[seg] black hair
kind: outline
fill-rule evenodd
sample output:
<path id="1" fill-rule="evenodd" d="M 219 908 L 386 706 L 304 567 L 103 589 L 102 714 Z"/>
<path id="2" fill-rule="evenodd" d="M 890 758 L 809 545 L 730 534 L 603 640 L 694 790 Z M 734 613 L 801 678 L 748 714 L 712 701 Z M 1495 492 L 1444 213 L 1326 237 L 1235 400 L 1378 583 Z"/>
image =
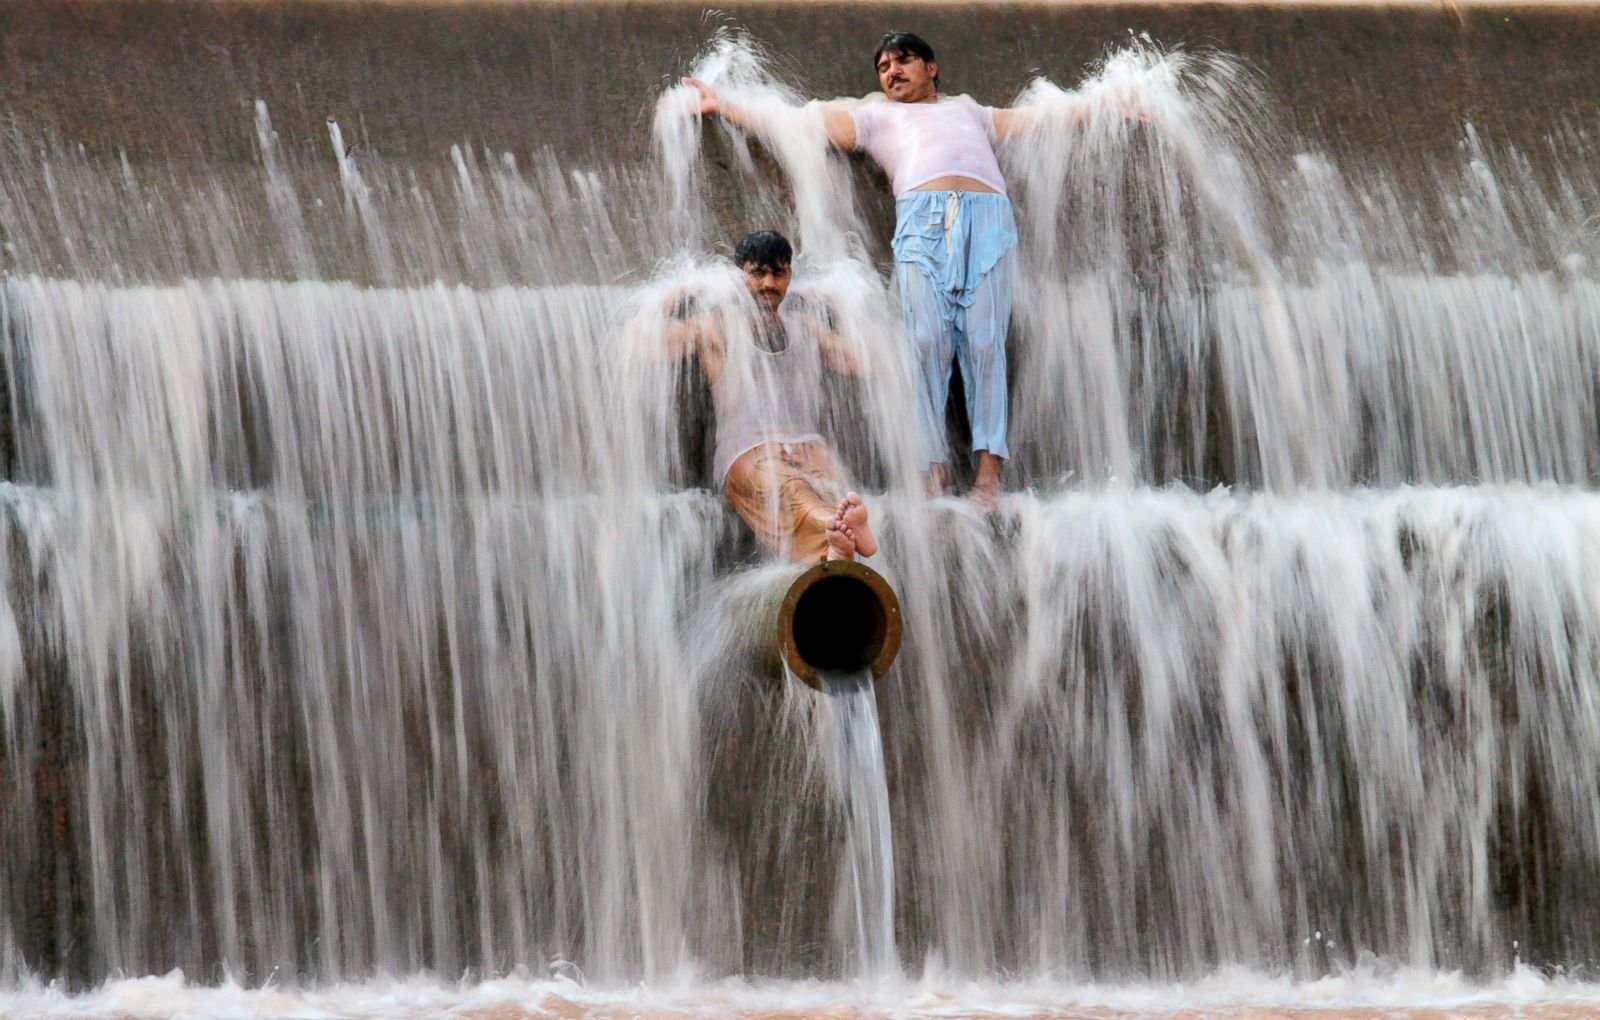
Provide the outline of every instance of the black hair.
<path id="1" fill-rule="evenodd" d="M 929 64 L 937 62 L 932 46 L 919 36 L 906 32 L 889 32 L 882 37 L 872 57 L 874 72 L 881 57 L 886 54 L 893 56 L 914 56 Z M 939 75 L 934 76 L 935 87 L 939 86 Z"/>
<path id="2" fill-rule="evenodd" d="M 782 269 L 792 265 L 793 249 L 789 241 L 776 231 L 765 230 L 749 234 L 740 240 L 734 249 L 733 260 L 742 269 L 752 264 L 759 268 Z"/>

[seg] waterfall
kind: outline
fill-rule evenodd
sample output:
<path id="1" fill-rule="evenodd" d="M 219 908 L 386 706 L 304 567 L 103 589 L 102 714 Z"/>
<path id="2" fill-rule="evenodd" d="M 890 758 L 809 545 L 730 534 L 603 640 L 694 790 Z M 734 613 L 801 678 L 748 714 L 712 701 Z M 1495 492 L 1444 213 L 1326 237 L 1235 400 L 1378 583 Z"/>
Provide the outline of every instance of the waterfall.
<path id="1" fill-rule="evenodd" d="M 997 514 L 921 492 L 906 355 L 867 170 L 823 149 L 818 102 L 735 33 L 715 34 L 696 69 L 762 110 L 776 138 L 765 147 L 685 116 L 682 92 L 660 88 L 651 161 L 581 166 L 469 144 L 402 161 L 337 121 L 310 146 L 285 146 L 265 103 L 244 112 L 255 164 L 110 159 L 19 128 L 0 141 L 0 369 L 0 984 L 166 974 L 315 987 L 385 975 L 581 974 L 592 986 L 937 973 L 958 980 L 1190 981 L 1236 966 L 1307 978 L 1367 961 L 1480 974 L 1590 959 L 1600 901 L 1600 444 L 1595 441 L 1600 330 L 1594 141 L 1577 129 L 1530 153 L 1464 129 L 1457 153 L 1405 178 L 1347 162 L 1278 124 L 1271 82 L 1232 58 L 1129 43 L 1073 88 L 1039 78 L 1018 96 L 1047 126 L 1001 152 L 1021 222 L 1007 494 Z M 723 255 L 739 233 L 772 225 L 798 240 L 795 292 L 827 304 L 870 371 L 827 384 L 823 424 L 873 508 L 881 571 L 903 595 L 905 650 L 876 688 L 845 701 L 755 676 L 729 623 L 740 600 L 777 573 L 709 480 L 708 400 L 693 363 L 666 358 L 657 344 L 674 296 L 738 293 Z M 756 221 L 730 228 L 703 166 L 711 151 Z"/>

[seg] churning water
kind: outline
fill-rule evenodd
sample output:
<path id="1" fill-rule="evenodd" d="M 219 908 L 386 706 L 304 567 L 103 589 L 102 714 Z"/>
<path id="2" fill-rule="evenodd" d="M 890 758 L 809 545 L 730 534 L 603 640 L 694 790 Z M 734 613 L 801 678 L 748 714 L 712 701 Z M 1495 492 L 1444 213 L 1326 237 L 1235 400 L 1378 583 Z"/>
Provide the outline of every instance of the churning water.
<path id="1" fill-rule="evenodd" d="M 1295 1003 L 1333 1009 L 1596 1001 L 1592 989 L 1521 965 L 1586 968 L 1600 946 L 1600 443 L 1595 440 L 1600 333 L 1593 139 L 1554 127 L 1548 152 L 1508 152 L 1465 129 L 1458 159 L 1401 181 L 1285 140 L 1261 84 L 1228 59 L 1128 48 L 1073 91 L 1040 81 L 1021 94 L 1043 127 L 1002 154 L 1024 234 L 1014 334 L 1011 493 L 991 520 L 959 500 L 921 498 L 899 320 L 861 170 L 823 150 L 820 116 L 743 44 L 717 39 L 698 69 L 767 119 L 766 147 L 686 117 L 676 88 L 657 111 L 657 165 L 590 170 L 460 148 L 439 165 L 393 165 L 349 148 L 332 124 L 326 162 L 292 159 L 258 109 L 259 167 L 108 165 L 45 139 L 7 135 L 0 178 L 7 271 L 0 284 L 6 428 L 0 530 L 0 1007 L 23 1013 L 276 1012 L 355 1016 L 472 1009 L 810 1009 L 824 1002 L 1127 1012 Z M 728 158 L 754 227 L 783 226 L 801 247 L 796 290 L 831 303 L 869 375 L 829 384 L 825 423 L 870 501 L 905 614 L 905 652 L 872 698 L 838 701 L 754 679 L 730 619 L 774 575 L 707 481 L 706 405 L 693 366 L 665 359 L 657 342 L 675 294 L 739 294 L 699 157 L 710 146 Z M 59 975 L 104 988 L 74 996 L 36 983 Z"/>

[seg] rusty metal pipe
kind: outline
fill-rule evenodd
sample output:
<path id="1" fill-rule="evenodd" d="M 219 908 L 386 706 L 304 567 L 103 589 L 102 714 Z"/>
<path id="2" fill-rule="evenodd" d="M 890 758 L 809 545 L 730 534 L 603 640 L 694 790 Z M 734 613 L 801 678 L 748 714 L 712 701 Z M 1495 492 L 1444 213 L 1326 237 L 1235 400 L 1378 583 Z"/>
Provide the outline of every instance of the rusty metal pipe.
<path id="1" fill-rule="evenodd" d="M 873 681 L 885 674 L 899 651 L 902 637 L 902 621 L 898 597 L 887 581 L 873 569 L 853 561 L 831 561 L 807 569 L 789 584 L 777 606 L 769 646 L 775 660 L 812 688 L 825 691 L 823 676 L 847 677 L 868 674 Z"/>

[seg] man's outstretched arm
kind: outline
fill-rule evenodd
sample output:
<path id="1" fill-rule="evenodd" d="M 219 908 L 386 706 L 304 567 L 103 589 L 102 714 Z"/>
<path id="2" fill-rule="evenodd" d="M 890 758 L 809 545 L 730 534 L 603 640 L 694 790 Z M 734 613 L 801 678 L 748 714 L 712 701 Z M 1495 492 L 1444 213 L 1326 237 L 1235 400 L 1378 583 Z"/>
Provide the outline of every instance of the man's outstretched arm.
<path id="1" fill-rule="evenodd" d="M 1080 102 L 1070 104 L 1057 104 L 1054 109 L 1035 107 L 996 108 L 994 112 L 994 118 L 997 140 L 1005 140 L 1023 136 L 1044 126 L 1052 120 L 1069 127 L 1078 127 L 1089 120 L 1088 104 Z"/>
<path id="2" fill-rule="evenodd" d="M 677 321 L 668 324 L 661 334 L 661 343 L 657 355 L 668 360 L 679 360 L 693 356 L 698 353 L 701 341 L 701 333 L 697 323 Z"/>
<path id="3" fill-rule="evenodd" d="M 1068 127 L 1078 127 L 1087 123 L 1091 117 L 1092 103 L 1079 98 L 1066 102 L 1053 102 L 1047 105 L 994 109 L 994 119 L 997 141 L 1019 137 L 1048 126 L 1053 123 Z M 1127 100 L 1119 111 L 1125 119 L 1147 122 L 1151 119 L 1149 113 L 1135 101 Z"/>
<path id="4" fill-rule="evenodd" d="M 700 116 L 715 115 L 745 130 L 758 135 L 764 134 L 769 128 L 759 115 L 741 105 L 733 103 L 721 96 L 709 85 L 697 79 L 685 77 L 682 83 L 698 92 L 700 103 L 697 111 Z M 823 109 L 823 119 L 828 141 L 833 147 L 852 152 L 856 147 L 856 135 L 853 118 L 847 110 Z"/>
<path id="5" fill-rule="evenodd" d="M 856 151 L 858 146 L 854 119 L 848 110 L 826 109 L 823 111 L 824 125 L 829 143 L 835 148 L 845 151 Z"/>
<path id="6" fill-rule="evenodd" d="M 997 141 L 1003 141 L 1022 134 L 1032 129 L 1038 121 L 1038 110 L 1027 108 L 995 108 L 993 115 Z M 1081 124 L 1081 119 L 1072 122 Z"/>

